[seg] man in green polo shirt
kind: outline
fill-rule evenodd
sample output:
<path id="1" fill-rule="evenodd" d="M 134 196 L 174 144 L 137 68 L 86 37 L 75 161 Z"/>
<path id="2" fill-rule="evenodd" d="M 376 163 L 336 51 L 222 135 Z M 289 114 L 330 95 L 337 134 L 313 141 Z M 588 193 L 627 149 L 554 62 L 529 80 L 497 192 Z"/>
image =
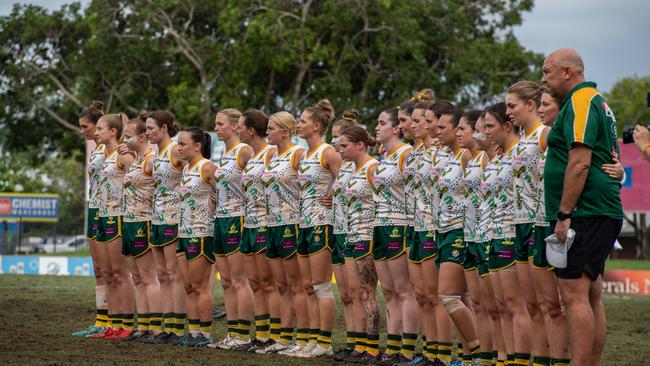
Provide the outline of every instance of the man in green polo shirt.
<path id="1" fill-rule="evenodd" d="M 569 227 L 576 231 L 576 237 L 568 253 L 568 264 L 566 268 L 556 269 L 562 300 L 566 308 L 573 365 L 598 365 L 604 344 L 606 328 L 604 308 L 601 297 L 602 277 L 605 261 L 621 229 L 623 216 L 620 194 L 620 181 L 610 177 L 603 171 L 602 166 L 613 162 L 614 153 L 619 154 L 614 114 L 596 88 L 596 83 L 585 82 L 583 60 L 574 50 L 560 49 L 548 55 L 544 62 L 542 80 L 559 100 L 563 100 L 560 112 L 548 137 L 547 157 L 544 174 L 546 214 L 559 240 L 565 240 Z"/>

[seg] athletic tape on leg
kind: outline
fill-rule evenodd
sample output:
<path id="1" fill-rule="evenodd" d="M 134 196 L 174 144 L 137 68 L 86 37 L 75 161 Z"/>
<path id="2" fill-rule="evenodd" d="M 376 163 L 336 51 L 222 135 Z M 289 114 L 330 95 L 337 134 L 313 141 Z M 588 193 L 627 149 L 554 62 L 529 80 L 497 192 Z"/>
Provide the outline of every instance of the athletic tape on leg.
<path id="1" fill-rule="evenodd" d="M 439 297 L 441 304 L 449 314 L 451 314 L 456 311 L 463 308 L 465 306 L 461 300 L 461 296 L 457 295 L 439 295 Z"/>
<path id="2" fill-rule="evenodd" d="M 319 299 L 322 298 L 334 298 L 332 289 L 332 285 L 330 281 L 322 283 L 313 285 L 314 291 Z"/>

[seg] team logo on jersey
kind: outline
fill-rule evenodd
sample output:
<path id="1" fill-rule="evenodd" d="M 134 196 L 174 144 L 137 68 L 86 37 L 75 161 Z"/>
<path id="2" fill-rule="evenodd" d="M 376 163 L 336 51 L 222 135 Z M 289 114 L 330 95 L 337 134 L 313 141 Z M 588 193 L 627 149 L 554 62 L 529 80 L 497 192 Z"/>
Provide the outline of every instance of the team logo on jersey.
<path id="1" fill-rule="evenodd" d="M 321 241 L 321 237 L 319 235 L 315 235 L 313 238 L 315 242 L 319 242 Z"/>
<path id="2" fill-rule="evenodd" d="M 145 234 L 143 230 L 142 229 L 138 229 L 136 233 L 135 237 L 145 237 Z"/>
<path id="3" fill-rule="evenodd" d="M 323 233 L 323 230 L 321 226 L 316 226 L 314 229 L 313 233 L 315 234 L 319 234 Z"/>
<path id="4" fill-rule="evenodd" d="M 267 232 L 267 228 L 264 226 L 259 228 L 258 229 L 258 233 L 262 233 Z"/>
<path id="5" fill-rule="evenodd" d="M 400 230 L 397 228 L 393 228 L 391 234 L 388 236 L 391 238 L 397 238 L 401 237 Z"/>
<path id="6" fill-rule="evenodd" d="M 283 234 L 283 238 L 289 238 L 293 237 L 293 234 L 290 228 L 286 227 Z"/>
<path id="7" fill-rule="evenodd" d="M 465 246 L 462 238 L 457 238 L 452 245 L 453 247 L 460 248 L 465 248 Z"/>
<path id="8" fill-rule="evenodd" d="M 231 234 L 237 234 L 239 232 L 236 226 L 236 224 L 235 226 L 234 224 L 230 226 L 228 233 Z"/>
<path id="9" fill-rule="evenodd" d="M 513 245 L 514 243 L 514 242 L 511 238 L 507 238 L 502 241 L 503 246 L 504 245 Z"/>
<path id="10" fill-rule="evenodd" d="M 451 253 L 453 257 L 457 257 L 459 255 L 459 251 L 455 249 L 451 252 Z"/>

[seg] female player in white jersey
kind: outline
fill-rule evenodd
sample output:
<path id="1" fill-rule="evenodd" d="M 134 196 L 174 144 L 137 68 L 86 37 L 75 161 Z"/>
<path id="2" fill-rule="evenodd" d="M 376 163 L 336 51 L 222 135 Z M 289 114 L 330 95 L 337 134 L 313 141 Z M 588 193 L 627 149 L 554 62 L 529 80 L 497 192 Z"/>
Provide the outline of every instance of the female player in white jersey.
<path id="1" fill-rule="evenodd" d="M 217 267 L 221 276 L 221 281 L 224 291 L 224 299 L 226 307 L 226 315 L 231 327 L 236 319 L 238 325 L 233 336 L 231 328 L 229 335 L 217 344 L 217 348 L 226 349 L 239 349 L 250 348 L 250 337 L 249 333 L 253 314 L 253 293 L 248 281 L 243 257 L 240 248 L 244 224 L 245 203 L 244 194 L 244 188 L 241 180 L 243 169 L 254 153 L 250 146 L 241 142 L 237 133 L 237 124 L 242 113 L 237 110 L 228 108 L 218 112 L 215 121 L 215 130 L 220 140 L 224 142 L 226 147 L 224 153 L 216 163 L 215 179 L 217 198 L 216 218 L 214 224 L 214 245 Z"/>
<path id="2" fill-rule="evenodd" d="M 150 245 L 150 232 L 154 186 L 153 175 L 153 151 L 149 149 L 146 133 L 146 119 L 149 115 L 143 111 L 139 116 L 128 121 L 124 129 L 124 143 L 118 147 L 120 163 L 127 171 L 124 179 L 122 255 L 126 256 L 134 283 L 138 323 L 138 331 L 133 333 L 129 340 L 145 337 L 142 341 L 153 338 L 161 332 L 162 312 L 160 294 L 160 286 L 156 276 L 156 267 Z"/>
<path id="3" fill-rule="evenodd" d="M 357 125 L 347 127 L 340 132 L 339 139 L 340 152 L 345 160 L 353 164 L 353 170 L 344 189 L 344 193 L 347 206 L 348 240 L 345 263 L 346 276 L 351 292 L 353 308 L 353 323 L 356 334 L 353 349 L 346 357 L 340 357 L 342 361 L 354 363 L 371 363 L 377 360 L 379 353 L 379 326 L 380 316 L 376 296 L 377 276 L 372 259 L 374 206 L 372 180 L 374 172 L 378 165 L 378 161 L 370 156 L 367 150 L 369 146 L 374 146 L 375 142 L 365 129 Z"/>
<path id="4" fill-rule="evenodd" d="M 439 297 L 441 304 L 450 316 L 470 349 L 471 358 L 478 363 L 480 348 L 476 324 L 472 312 L 461 299 L 466 287 L 466 283 L 463 269 L 467 255 L 467 245 L 464 239 L 463 223 L 464 215 L 464 191 L 462 183 L 465 169 L 472 156 L 468 150 L 459 147 L 456 131 L 462 114 L 458 109 L 442 112 L 438 120 L 438 136 L 440 143 L 449 149 L 451 156 L 442 170 L 438 170 L 439 178 L 434 188 L 440 200 L 437 239 L 437 261 L 440 265 L 439 272 Z M 444 339 L 439 335 L 440 343 L 449 343 L 452 339 Z"/>
<path id="5" fill-rule="evenodd" d="M 186 296 L 184 279 L 182 271 L 186 270 L 186 258 L 178 249 L 178 226 L 180 219 L 180 196 L 178 190 L 180 184 L 182 172 L 185 163 L 180 157 L 177 144 L 172 139 L 180 129 L 173 116 L 169 111 L 160 110 L 150 113 L 146 121 L 147 130 L 146 134 L 151 144 L 156 145 L 155 149 L 153 169 L 154 185 L 154 198 L 152 215 L 151 240 L 160 286 L 163 315 L 164 331 L 149 342 L 156 344 L 166 343 L 177 344 L 184 333 L 186 312 Z"/>
<path id="6" fill-rule="evenodd" d="M 503 152 L 498 162 L 497 176 L 495 180 L 489 183 L 494 185 L 495 210 L 493 217 L 492 229 L 493 240 L 490 247 L 489 267 L 491 272 L 495 273 L 493 284 L 497 301 L 502 320 L 502 328 L 506 345 L 508 349 L 508 358 L 518 364 L 525 364 L 529 362 L 530 354 L 532 328 L 530 319 L 514 265 L 515 261 L 515 243 L 514 206 L 515 202 L 514 177 L 512 166 L 516 150 L 520 139 L 511 120 L 507 115 L 505 103 L 498 103 L 486 108 L 485 120 L 486 132 L 487 137 L 501 148 Z M 510 318 L 512 322 L 512 338 L 508 331 Z"/>
<path id="7" fill-rule="evenodd" d="M 134 311 L 135 309 L 134 292 L 125 257 L 122 256 L 122 221 L 123 179 L 126 173 L 126 167 L 122 166 L 118 160 L 118 154 L 117 147 L 122 138 L 123 128 L 128 119 L 125 115 L 121 114 L 106 114 L 99 119 L 95 133 L 97 143 L 106 145 L 107 157 L 101 167 L 99 184 L 99 222 L 96 240 L 107 255 L 99 256 L 108 260 L 102 264 L 107 281 L 109 316 L 113 318 L 112 327 L 102 334 L 96 334 L 91 338 L 101 338 L 109 340 L 123 340 L 130 336 L 132 332 Z"/>
<path id="8" fill-rule="evenodd" d="M 87 166 L 88 182 L 88 206 L 86 222 L 86 236 L 92 259 L 95 279 L 96 312 L 95 323 L 86 329 L 73 333 L 73 336 L 86 337 L 99 333 L 103 333 L 108 325 L 108 313 L 106 299 L 106 280 L 103 276 L 103 270 L 101 267 L 102 260 L 98 257 L 103 253 L 98 250 L 98 246 L 95 240 L 98 226 L 98 190 L 99 170 L 107 155 L 105 146 L 97 143 L 96 146 L 88 158 Z M 95 100 L 90 106 L 86 108 L 80 113 L 79 118 L 80 133 L 86 140 L 95 142 L 95 132 L 97 123 L 99 119 L 103 114 L 103 103 Z"/>
<path id="9" fill-rule="evenodd" d="M 530 81 L 519 81 L 508 88 L 506 96 L 506 113 L 515 125 L 521 128 L 520 142 L 516 148 L 512 165 L 514 180 L 515 193 L 513 222 L 516 230 L 515 251 L 516 267 L 521 293 L 525 300 L 534 331 L 532 335 L 532 352 L 534 356 L 533 363 L 538 364 L 548 364 L 550 360 L 549 349 L 545 319 L 547 315 L 547 307 L 541 307 L 533 281 L 531 272 L 534 244 L 534 225 L 536 220 L 539 187 L 542 183 L 538 168 L 538 163 L 546 149 L 546 137 L 551 129 L 543 124 L 538 112 L 542 92 L 538 83 Z"/>
<path id="10" fill-rule="evenodd" d="M 197 128 L 187 128 L 182 131 L 178 138 L 178 151 L 181 158 L 188 163 L 183 170 L 179 189 L 180 201 L 179 246 L 183 249 L 187 262 L 186 292 L 187 296 L 187 314 L 189 325 L 189 333 L 185 334 L 179 342 L 180 346 L 195 347 L 203 347 L 212 343 L 211 331 L 212 325 L 212 294 L 210 280 L 214 259 L 213 224 L 215 208 L 215 204 L 212 198 L 214 191 L 214 181 L 216 168 L 209 159 L 211 152 L 211 136 L 206 132 Z"/>
<path id="11" fill-rule="evenodd" d="M 324 196 L 331 196 L 333 182 L 339 171 L 341 164 L 341 157 L 332 146 L 322 140 L 334 117 L 334 111 L 330 102 L 325 99 L 305 109 L 301 116 L 297 128 L 299 136 L 307 141 L 308 150 L 304 152 L 299 168 L 298 177 L 301 192 L 300 203 L 300 232 L 297 246 L 298 260 L 304 287 L 307 292 L 310 323 L 310 346 L 295 356 L 302 357 L 314 357 L 333 354 L 331 346 L 331 332 L 336 310 L 332 289 L 332 247 L 333 241 L 331 208 L 321 203 L 320 198 Z"/>
<path id="12" fill-rule="evenodd" d="M 344 161 L 332 186 L 332 207 L 333 223 L 332 264 L 340 299 L 343 305 L 343 309 L 346 332 L 346 347 L 335 353 L 334 360 L 341 361 L 352 353 L 360 330 L 355 330 L 354 308 L 352 291 L 358 289 L 358 282 L 352 282 L 346 268 L 354 265 L 352 258 L 352 250 L 347 239 L 349 230 L 347 214 L 348 208 L 345 192 L 348 182 L 354 171 L 354 163 L 350 161 Z M 352 109 L 344 112 L 341 118 L 332 125 L 332 146 L 341 154 L 339 141 L 343 129 L 357 124 L 358 112 Z M 323 198 L 320 203 L 324 203 Z"/>
<path id="13" fill-rule="evenodd" d="M 280 296 L 269 263 L 266 258 L 266 247 L 268 240 L 267 215 L 266 209 L 267 203 L 262 176 L 271 158 L 277 152 L 276 148 L 265 141 L 268 124 L 268 118 L 261 110 L 251 109 L 242 113 L 238 123 L 239 139 L 253 148 L 253 155 L 248 161 L 242 173 L 242 180 L 246 199 L 245 205 L 244 229 L 240 251 L 244 256 L 248 279 L 254 295 L 255 333 L 256 337 L 252 344 L 253 348 L 248 351 L 255 351 L 266 348 L 279 341 L 281 322 Z"/>
<path id="14" fill-rule="evenodd" d="M 397 108 L 389 108 L 379 115 L 376 131 L 377 141 L 385 147 L 384 157 L 375 171 L 373 178 L 373 197 L 376 207 L 373 234 L 373 258 L 381 286 L 387 305 L 387 351 L 377 364 L 388 365 L 409 361 L 413 356 L 417 341 L 418 323 L 418 307 L 414 291 L 409 278 L 407 260 L 405 253 L 407 249 L 407 230 L 405 180 L 403 172 L 404 164 L 411 150 L 411 146 L 402 142 Z"/>
<path id="15" fill-rule="evenodd" d="M 259 353 L 276 352 L 292 355 L 305 347 L 309 339 L 309 318 L 306 293 L 303 286 L 296 251 L 298 233 L 300 194 L 300 187 L 298 181 L 298 168 L 302 157 L 303 149 L 293 143 L 291 139 L 296 129 L 296 120 L 290 113 L 282 111 L 269 116 L 267 132 L 269 143 L 275 146 L 277 151 L 272 157 L 262 175 L 262 181 L 264 185 L 268 209 L 267 213 L 268 237 L 266 256 L 269 261 L 281 298 L 282 305 L 281 314 L 281 334 L 280 341 L 266 348 L 255 351 Z M 292 345 L 294 319 L 298 329 L 296 343 Z"/>
<path id="16" fill-rule="evenodd" d="M 411 282 L 414 287 L 417 300 L 420 306 L 422 330 L 425 341 L 422 348 L 422 357 L 426 357 L 423 364 L 430 364 L 435 361 L 436 353 L 433 348 L 437 341 L 436 308 L 438 304 L 438 270 L 435 263 L 436 250 L 434 224 L 431 205 L 432 199 L 432 188 L 430 176 L 433 158 L 436 152 L 435 140 L 431 132 L 430 125 L 426 118 L 426 112 L 433 105 L 433 101 L 422 101 L 414 104 L 412 114 L 412 126 L 414 138 L 416 145 L 408 159 L 411 160 L 412 156 L 418 156 L 417 160 L 412 168 L 413 179 L 414 229 L 413 241 L 409 253 L 409 271 Z M 406 108 L 400 107 L 400 112 Z"/>

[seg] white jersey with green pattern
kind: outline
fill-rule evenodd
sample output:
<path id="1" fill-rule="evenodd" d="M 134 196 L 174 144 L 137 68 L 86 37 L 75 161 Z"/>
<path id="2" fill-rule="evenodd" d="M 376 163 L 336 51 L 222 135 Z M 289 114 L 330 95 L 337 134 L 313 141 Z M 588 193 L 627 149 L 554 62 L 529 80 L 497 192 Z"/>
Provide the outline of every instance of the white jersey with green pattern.
<path id="1" fill-rule="evenodd" d="M 487 157 L 486 152 L 480 151 L 476 155 L 469 160 L 465 168 L 462 182 L 463 186 L 464 194 L 465 218 L 464 223 L 464 237 L 465 241 L 474 242 L 480 242 L 480 236 L 478 227 L 479 223 L 480 207 L 482 200 L 480 189 Z"/>
<path id="2" fill-rule="evenodd" d="M 126 171 L 119 165 L 117 149 L 105 159 L 99 174 L 100 174 L 99 189 L 100 193 L 99 208 L 99 217 L 121 216 L 123 205 L 123 181 Z"/>
<path id="3" fill-rule="evenodd" d="M 348 224 L 348 238 L 351 243 L 356 243 L 362 241 L 368 241 L 373 239 L 373 235 L 375 208 L 375 203 L 373 197 L 373 186 L 369 176 L 369 171 L 379 163 L 376 159 L 370 158 L 359 167 L 355 167 L 353 173 L 348 181 L 344 192 L 347 204 Z"/>
<path id="4" fill-rule="evenodd" d="M 245 204 L 244 191 L 242 181 L 242 174 L 244 166 L 240 162 L 240 154 L 243 147 L 250 147 L 246 144 L 239 142 L 238 144 L 225 151 L 222 157 L 216 162 L 215 181 L 217 196 L 217 202 L 216 217 L 219 218 L 244 216 L 245 212 Z"/>
<path id="5" fill-rule="evenodd" d="M 432 163 L 430 176 L 431 203 L 431 207 L 433 223 L 433 230 L 439 230 L 440 226 L 440 198 L 438 184 L 441 175 L 452 156 L 451 152 L 446 146 L 435 148 Z"/>
<path id="6" fill-rule="evenodd" d="M 387 152 L 374 173 L 373 183 L 375 206 L 375 226 L 390 226 L 405 225 L 409 224 L 406 217 L 406 208 L 405 177 L 402 171 L 405 154 L 411 150 L 411 146 L 407 144 L 402 144 L 390 152 Z"/>
<path id="7" fill-rule="evenodd" d="M 182 173 L 182 170 L 176 168 L 173 161 L 172 150 L 177 143 L 173 141 L 161 149 L 156 148 L 156 153 L 154 159 L 153 171 L 154 183 L 154 198 L 153 207 L 152 224 L 159 225 L 174 225 L 179 223 L 180 205 L 180 198 L 178 190 Z"/>
<path id="8" fill-rule="evenodd" d="M 332 209 L 327 207 L 320 203 L 319 199 L 331 193 L 334 178 L 329 170 L 325 168 L 325 164 L 324 157 L 326 149 L 333 149 L 330 145 L 323 142 L 312 152 L 305 151 L 299 167 L 298 178 L 301 193 L 300 202 L 300 227 L 304 228 L 322 225 L 332 225 Z"/>
<path id="9" fill-rule="evenodd" d="M 514 214 L 514 203 L 515 199 L 514 186 L 514 178 L 512 164 L 515 154 L 515 150 L 518 144 L 515 143 L 505 151 L 499 161 L 499 166 L 495 196 L 496 207 L 493 219 L 493 239 L 500 239 L 511 238 L 515 237 Z"/>
<path id="10" fill-rule="evenodd" d="M 277 151 L 270 160 L 262 175 L 262 183 L 264 184 L 267 201 L 267 222 L 269 227 L 279 226 L 299 223 L 300 188 L 297 177 L 297 171 L 293 168 L 296 156 L 302 149 L 298 145 L 294 145 L 281 152 Z"/>
<path id="11" fill-rule="evenodd" d="M 144 155 L 132 163 L 123 180 L 124 188 L 124 197 L 123 218 L 124 222 L 137 222 L 150 221 L 152 216 L 152 209 L 154 185 L 153 176 L 146 173 L 145 170 L 147 159 L 153 155 L 153 151 L 149 151 Z"/>
<path id="12" fill-rule="evenodd" d="M 498 174 L 500 166 L 500 155 L 496 155 L 491 159 L 486 156 L 487 160 L 480 184 L 480 200 L 477 230 L 476 229 L 477 238 L 477 242 L 486 242 L 493 239 L 493 218 L 496 208 L 496 203 L 495 199 L 498 188 Z"/>
<path id="13" fill-rule="evenodd" d="M 265 189 L 262 179 L 262 175 L 271 157 L 269 153 L 273 150 L 271 145 L 267 145 L 248 161 L 242 173 L 241 177 L 245 194 L 245 208 L 244 227 L 249 228 L 257 228 L 266 226 L 267 222 L 267 215 L 266 211 L 267 207 Z"/>
<path id="14" fill-rule="evenodd" d="M 514 179 L 515 191 L 514 224 L 534 223 L 537 215 L 537 209 L 536 205 L 538 200 L 539 186 L 541 183 L 538 167 L 539 160 L 543 154 L 541 143 L 541 138 L 543 133 L 547 127 L 540 122 L 527 134 L 523 134 L 519 143 L 515 150 L 512 166 Z"/>
<path id="15" fill-rule="evenodd" d="M 415 178 L 416 173 L 419 161 L 424 153 L 426 148 L 422 142 L 418 145 L 413 147 L 404 164 L 403 171 L 405 178 L 406 209 L 406 216 L 409 226 L 414 226 L 416 211 L 417 199 L 417 190 Z"/>
<path id="16" fill-rule="evenodd" d="M 540 157 L 537 166 L 540 182 L 538 189 L 538 192 L 536 206 L 536 212 L 535 225 L 542 227 L 547 227 L 551 225 L 546 219 L 546 207 L 544 199 L 544 171 L 547 154 L 545 150 Z"/>
<path id="17" fill-rule="evenodd" d="M 429 175 L 431 173 L 433 157 L 436 151 L 435 147 L 425 148 L 421 153 L 415 168 L 414 183 L 415 206 L 414 223 L 413 225 L 416 232 L 426 232 L 434 230 L 434 225 L 431 204 L 433 195 Z"/>
<path id="18" fill-rule="evenodd" d="M 99 144 L 91 153 L 88 161 L 87 168 L 89 183 L 88 189 L 89 199 L 88 208 L 99 208 L 100 195 L 99 192 L 100 171 L 105 160 L 108 154 L 107 150 L 104 144 Z"/>
<path id="19" fill-rule="evenodd" d="M 462 182 L 464 174 L 464 169 L 462 165 L 462 158 L 467 150 L 459 148 L 449 160 L 447 164 L 441 171 L 437 186 L 437 193 L 440 198 L 439 231 L 443 233 L 456 229 L 463 228 L 464 210 L 464 191 Z"/>
<path id="20" fill-rule="evenodd" d="M 191 165 L 186 165 L 183 170 L 179 189 L 180 195 L 180 212 L 179 237 L 184 238 L 197 238 L 213 236 L 215 209 L 215 204 L 211 197 L 214 191 L 213 186 L 206 181 L 202 174 L 203 167 L 207 164 L 213 164 L 210 160 L 204 158 Z"/>
<path id="21" fill-rule="evenodd" d="M 354 172 L 354 162 L 344 162 L 341 167 L 332 187 L 332 192 L 333 234 L 348 234 L 348 219 L 347 208 L 348 206 L 345 194 L 345 190 L 349 180 Z"/>

